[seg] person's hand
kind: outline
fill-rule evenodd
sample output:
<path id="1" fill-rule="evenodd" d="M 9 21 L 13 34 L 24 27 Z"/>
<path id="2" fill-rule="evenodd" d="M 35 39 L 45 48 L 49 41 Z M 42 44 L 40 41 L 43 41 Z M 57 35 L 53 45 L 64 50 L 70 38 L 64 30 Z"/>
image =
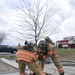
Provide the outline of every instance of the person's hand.
<path id="1" fill-rule="evenodd" d="M 64 72 L 63 72 L 61 73 L 60 74 L 60 75 L 64 75 Z"/>

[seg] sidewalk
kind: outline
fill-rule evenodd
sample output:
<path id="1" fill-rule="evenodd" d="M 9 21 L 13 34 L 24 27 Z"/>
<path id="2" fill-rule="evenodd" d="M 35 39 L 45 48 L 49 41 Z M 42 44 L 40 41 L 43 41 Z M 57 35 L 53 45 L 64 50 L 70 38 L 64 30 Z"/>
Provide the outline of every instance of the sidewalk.
<path id="1" fill-rule="evenodd" d="M 59 75 L 58 72 L 58 71 L 54 64 L 52 63 L 50 64 L 45 64 L 45 67 L 44 72 L 51 73 L 49 74 L 55 75 Z M 75 67 L 69 66 L 63 66 L 63 67 L 65 71 L 65 75 L 75 75 Z M 4 58 L 0 58 L 2 61 L 18 69 L 18 66 L 16 62 L 12 61 L 10 61 Z M 3 74 L 0 75 L 19 75 L 17 71 L 16 73 Z M 28 73 L 29 75 L 29 71 L 27 67 L 26 69 L 26 73 Z M 28 74 L 26 74 L 26 75 L 27 75 Z"/>

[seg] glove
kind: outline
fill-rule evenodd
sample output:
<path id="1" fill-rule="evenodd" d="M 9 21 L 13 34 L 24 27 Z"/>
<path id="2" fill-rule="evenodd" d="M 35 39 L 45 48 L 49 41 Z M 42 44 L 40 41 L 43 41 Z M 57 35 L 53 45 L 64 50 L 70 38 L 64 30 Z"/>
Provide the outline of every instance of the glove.
<path id="1" fill-rule="evenodd" d="M 60 74 L 60 75 L 64 75 L 64 72 L 63 72 L 61 73 Z"/>

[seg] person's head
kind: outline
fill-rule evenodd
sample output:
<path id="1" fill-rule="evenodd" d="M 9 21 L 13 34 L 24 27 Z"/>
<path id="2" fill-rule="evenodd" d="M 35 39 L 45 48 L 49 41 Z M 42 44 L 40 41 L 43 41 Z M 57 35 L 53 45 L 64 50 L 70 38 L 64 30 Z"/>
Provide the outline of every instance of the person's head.
<path id="1" fill-rule="evenodd" d="M 17 47 L 17 50 L 22 49 L 24 48 L 20 45 L 20 42 Z"/>
<path id="2" fill-rule="evenodd" d="M 47 49 L 48 43 L 46 41 L 42 40 L 38 43 L 38 48 L 41 53 L 43 53 L 47 51 Z"/>
<path id="3" fill-rule="evenodd" d="M 24 44 L 27 45 L 28 43 L 28 41 L 26 39 Z"/>
<path id="4" fill-rule="evenodd" d="M 34 47 L 34 43 L 30 41 L 25 41 L 25 43 L 23 44 L 25 44 L 24 48 L 26 48 L 30 51 L 33 51 Z"/>

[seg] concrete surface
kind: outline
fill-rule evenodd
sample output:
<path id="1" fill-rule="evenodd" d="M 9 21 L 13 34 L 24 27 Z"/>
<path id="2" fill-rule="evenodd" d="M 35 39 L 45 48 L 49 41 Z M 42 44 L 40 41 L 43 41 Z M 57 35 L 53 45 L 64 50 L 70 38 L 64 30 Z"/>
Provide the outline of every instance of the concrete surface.
<path id="1" fill-rule="evenodd" d="M 58 71 L 54 64 L 52 63 L 50 64 L 45 64 L 45 67 L 44 72 L 51 73 L 49 74 L 55 75 L 59 75 Z M 65 71 L 65 75 L 75 75 L 75 65 L 74 67 L 70 66 L 63 66 L 63 67 Z M 16 62 L 14 61 L 10 61 L 4 58 L 0 58 L 2 61 L 18 69 L 18 66 Z M 0 75 L 19 75 L 17 71 L 16 73 L 3 74 Z M 29 75 L 29 71 L 27 66 L 26 71 L 26 73 L 28 73 Z M 26 75 L 27 75 L 28 74 L 26 74 Z"/>

